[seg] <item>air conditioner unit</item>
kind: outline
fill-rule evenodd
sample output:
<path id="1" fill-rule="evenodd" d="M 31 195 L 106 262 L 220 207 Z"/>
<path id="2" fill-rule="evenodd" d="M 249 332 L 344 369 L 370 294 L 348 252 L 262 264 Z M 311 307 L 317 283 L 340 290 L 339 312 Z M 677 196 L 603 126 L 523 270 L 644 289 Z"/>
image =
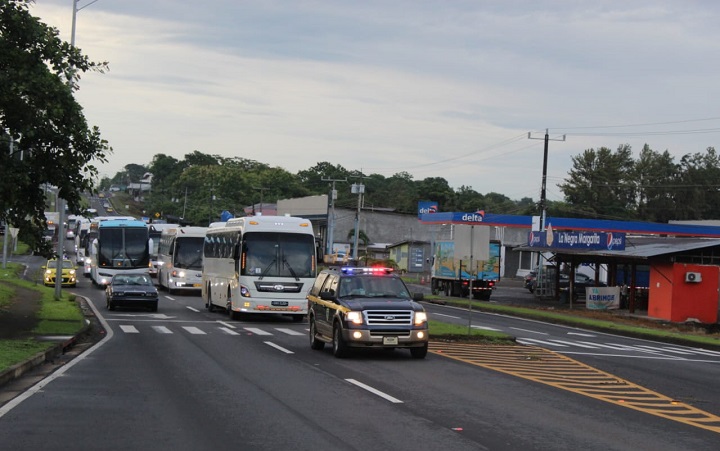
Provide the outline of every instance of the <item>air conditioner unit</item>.
<path id="1" fill-rule="evenodd" d="M 702 281 L 701 273 L 695 272 L 687 272 L 685 275 L 685 282 L 692 283 L 698 283 Z"/>

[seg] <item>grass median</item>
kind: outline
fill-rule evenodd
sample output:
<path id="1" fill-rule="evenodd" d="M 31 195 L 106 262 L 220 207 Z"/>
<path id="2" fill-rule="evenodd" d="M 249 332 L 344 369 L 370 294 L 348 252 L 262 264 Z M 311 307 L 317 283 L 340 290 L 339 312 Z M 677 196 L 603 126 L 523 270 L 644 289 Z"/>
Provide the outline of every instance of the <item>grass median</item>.
<path id="1" fill-rule="evenodd" d="M 60 300 L 54 297 L 54 288 L 46 287 L 39 282 L 25 280 L 21 278 L 25 266 L 9 262 L 5 268 L 0 271 L 0 313 L 5 321 L 2 327 L 10 329 L 15 328 L 12 335 L 19 338 L 7 338 L 0 340 L 0 372 L 54 346 L 54 342 L 38 340 L 41 336 L 65 336 L 74 335 L 82 331 L 85 326 L 84 316 L 74 296 L 62 290 Z M 29 315 L 35 316 L 28 321 L 25 317 Z M 31 330 L 23 330 L 24 326 Z"/>

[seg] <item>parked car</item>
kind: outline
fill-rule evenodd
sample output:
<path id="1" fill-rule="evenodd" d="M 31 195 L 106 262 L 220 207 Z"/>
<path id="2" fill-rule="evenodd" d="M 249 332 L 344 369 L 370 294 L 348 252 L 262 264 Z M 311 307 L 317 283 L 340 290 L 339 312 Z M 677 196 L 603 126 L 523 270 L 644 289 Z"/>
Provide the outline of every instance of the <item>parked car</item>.
<path id="1" fill-rule="evenodd" d="M 117 307 L 144 307 L 155 312 L 158 308 L 158 292 L 149 275 L 144 273 L 140 274 L 116 274 L 106 288 L 106 306 L 108 310 L 113 310 Z"/>
<path id="2" fill-rule="evenodd" d="M 582 273 L 577 272 L 575 276 L 573 287 L 573 299 L 576 300 L 581 297 L 585 297 L 587 287 L 600 286 L 607 286 L 607 284 L 603 282 L 596 283 L 594 279 Z M 526 287 L 532 294 L 537 286 L 537 277 L 535 271 L 531 271 L 532 277 L 530 277 L 530 273 L 526 278 Z M 568 274 L 560 273 L 558 288 L 561 290 L 569 288 L 570 282 L 570 278 Z M 554 274 L 551 274 L 551 277 L 545 277 L 542 279 L 548 283 L 554 283 Z"/>
<path id="3" fill-rule="evenodd" d="M 62 260 L 61 277 L 62 277 L 61 286 L 66 287 L 75 287 L 77 282 L 75 265 L 68 259 Z M 58 260 L 56 259 L 50 259 L 41 267 L 44 271 L 43 277 L 45 286 L 55 286 Z"/>

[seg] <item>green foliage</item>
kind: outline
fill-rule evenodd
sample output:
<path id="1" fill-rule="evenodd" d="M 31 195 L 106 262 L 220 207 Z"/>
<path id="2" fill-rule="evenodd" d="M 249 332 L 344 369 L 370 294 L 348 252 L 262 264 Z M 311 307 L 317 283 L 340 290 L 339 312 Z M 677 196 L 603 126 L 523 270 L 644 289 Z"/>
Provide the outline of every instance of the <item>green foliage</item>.
<path id="1" fill-rule="evenodd" d="M 45 351 L 55 344 L 49 341 L 43 342 L 36 341 L 32 339 L 24 340 L 0 340 L 0 373 L 14 365 L 24 361 L 30 357 L 39 353 Z"/>
<path id="2" fill-rule="evenodd" d="M 106 156 L 111 150 L 106 141 L 102 139 L 98 127 L 88 127 L 81 107 L 74 98 L 82 72 L 106 70 L 107 63 L 93 63 L 76 48 L 60 39 L 58 30 L 43 23 L 29 12 L 29 0 L 0 1 L 0 162 L 3 176 L 0 180 L 0 219 L 7 221 L 20 229 L 20 238 L 33 248 L 47 254 L 51 251 L 49 244 L 41 238 L 45 220 L 45 183 L 58 186 L 60 198 L 66 199 L 70 212 L 80 213 L 82 193 L 93 189 L 97 169 L 93 163 L 107 161 Z"/>

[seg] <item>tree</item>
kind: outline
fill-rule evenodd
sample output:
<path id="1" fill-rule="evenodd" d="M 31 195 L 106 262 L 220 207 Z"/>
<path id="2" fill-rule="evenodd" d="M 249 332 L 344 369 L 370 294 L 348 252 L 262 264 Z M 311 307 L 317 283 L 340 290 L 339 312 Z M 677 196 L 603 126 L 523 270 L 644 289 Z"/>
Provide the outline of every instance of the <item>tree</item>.
<path id="1" fill-rule="evenodd" d="M 629 212 L 635 211 L 635 187 L 632 181 L 632 170 L 634 166 L 630 145 L 620 145 L 615 153 L 604 147 L 597 150 L 588 149 L 581 155 L 572 158 L 573 166 L 566 181 L 559 185 L 565 196 L 565 200 L 577 209 L 577 216 L 591 218 L 626 218 Z"/>
<path id="2" fill-rule="evenodd" d="M 50 254 L 50 247 L 41 236 L 45 227 L 46 187 L 50 185 L 57 187 L 59 197 L 66 200 L 70 212 L 80 213 L 82 192 L 93 190 L 98 171 L 93 162 L 106 162 L 106 154 L 112 152 L 107 142 L 103 140 L 97 127 L 89 128 L 80 105 L 73 96 L 78 87 L 80 74 L 90 71 L 104 72 L 108 63 L 93 63 L 76 48 L 60 39 L 58 30 L 43 23 L 29 12 L 30 0 L 7 0 L 0 3 L 0 135 L 0 165 L 3 169 L 3 176 L 0 182 L 0 218 L 20 228 L 21 239 L 43 254 Z"/>
<path id="3" fill-rule="evenodd" d="M 639 157 L 636 161 L 632 173 L 632 178 L 636 186 L 638 218 L 644 220 L 656 222 L 665 222 L 676 217 L 675 195 L 678 187 L 679 168 L 674 162 L 673 158 L 666 149 L 664 153 L 655 152 L 646 144 L 641 151 Z"/>

